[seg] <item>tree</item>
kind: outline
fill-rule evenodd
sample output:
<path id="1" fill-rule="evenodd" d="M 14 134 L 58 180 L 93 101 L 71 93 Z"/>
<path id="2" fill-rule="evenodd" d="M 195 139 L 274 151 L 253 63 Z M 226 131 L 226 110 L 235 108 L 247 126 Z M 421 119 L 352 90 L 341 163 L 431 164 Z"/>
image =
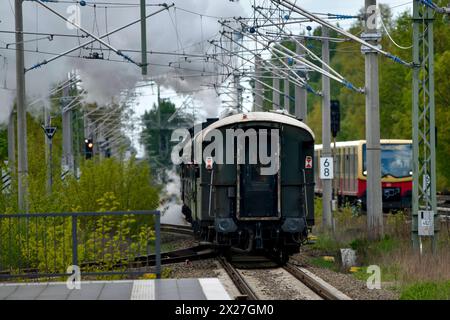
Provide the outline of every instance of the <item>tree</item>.
<path id="1" fill-rule="evenodd" d="M 174 129 L 193 126 L 190 117 L 176 109 L 175 105 L 169 99 L 161 99 L 159 106 L 155 103 L 150 111 L 146 111 L 142 117 L 144 128 L 141 135 L 141 141 L 144 145 L 147 155 L 152 167 L 156 171 L 158 176 L 163 180 L 165 176 L 164 171 L 172 167 L 171 154 L 172 147 L 171 138 L 172 132 Z"/>

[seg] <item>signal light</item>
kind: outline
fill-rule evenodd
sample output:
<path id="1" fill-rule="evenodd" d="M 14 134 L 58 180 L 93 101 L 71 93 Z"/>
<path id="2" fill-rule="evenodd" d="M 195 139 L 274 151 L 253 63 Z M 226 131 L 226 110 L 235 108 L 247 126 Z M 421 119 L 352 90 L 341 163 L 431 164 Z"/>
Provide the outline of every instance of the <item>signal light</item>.
<path id="1" fill-rule="evenodd" d="M 93 151 L 94 146 L 93 141 L 92 139 L 85 139 L 85 158 L 87 159 L 91 159 L 93 156 Z"/>
<path id="2" fill-rule="evenodd" d="M 330 106 L 331 118 L 331 132 L 333 137 L 336 138 L 336 137 L 340 130 L 340 104 L 339 100 L 331 100 Z"/>

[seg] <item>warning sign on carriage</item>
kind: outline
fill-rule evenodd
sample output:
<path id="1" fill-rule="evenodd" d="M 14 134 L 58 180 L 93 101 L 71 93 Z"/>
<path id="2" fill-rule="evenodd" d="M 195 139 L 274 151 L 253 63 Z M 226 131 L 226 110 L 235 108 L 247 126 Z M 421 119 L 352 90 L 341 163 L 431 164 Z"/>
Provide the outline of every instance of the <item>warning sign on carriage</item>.
<path id="1" fill-rule="evenodd" d="M 213 157 L 206 157 L 206 164 L 205 166 L 207 170 L 212 170 L 213 168 L 214 160 L 213 162 Z"/>
<path id="2" fill-rule="evenodd" d="M 313 160 L 311 156 L 306 156 L 305 161 L 305 168 L 308 169 L 312 169 L 313 165 Z"/>

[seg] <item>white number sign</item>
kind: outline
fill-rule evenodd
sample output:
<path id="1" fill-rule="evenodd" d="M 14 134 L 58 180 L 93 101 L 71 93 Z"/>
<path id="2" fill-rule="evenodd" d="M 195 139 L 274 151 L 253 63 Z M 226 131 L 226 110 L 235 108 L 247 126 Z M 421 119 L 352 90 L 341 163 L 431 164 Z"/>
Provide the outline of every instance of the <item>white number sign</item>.
<path id="1" fill-rule="evenodd" d="M 321 157 L 320 160 L 320 179 L 325 180 L 334 178 L 333 159 L 332 157 Z"/>

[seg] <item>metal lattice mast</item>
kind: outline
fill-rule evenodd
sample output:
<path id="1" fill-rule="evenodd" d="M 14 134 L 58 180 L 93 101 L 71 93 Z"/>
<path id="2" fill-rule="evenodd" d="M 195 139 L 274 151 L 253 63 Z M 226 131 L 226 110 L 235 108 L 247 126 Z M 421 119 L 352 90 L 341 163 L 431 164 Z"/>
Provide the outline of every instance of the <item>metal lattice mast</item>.
<path id="1" fill-rule="evenodd" d="M 413 168 L 412 225 L 412 236 L 413 246 L 418 249 L 421 244 L 421 237 L 418 232 L 419 220 L 419 212 L 426 211 L 430 212 L 434 217 L 434 226 L 437 227 L 436 177 L 435 112 L 434 87 L 434 66 L 433 25 L 434 13 L 433 9 L 421 4 L 420 0 L 414 0 L 413 7 L 413 60 L 414 64 L 413 81 L 413 155 L 414 159 Z M 436 238 L 437 237 L 433 236 L 432 243 L 435 250 Z"/>

